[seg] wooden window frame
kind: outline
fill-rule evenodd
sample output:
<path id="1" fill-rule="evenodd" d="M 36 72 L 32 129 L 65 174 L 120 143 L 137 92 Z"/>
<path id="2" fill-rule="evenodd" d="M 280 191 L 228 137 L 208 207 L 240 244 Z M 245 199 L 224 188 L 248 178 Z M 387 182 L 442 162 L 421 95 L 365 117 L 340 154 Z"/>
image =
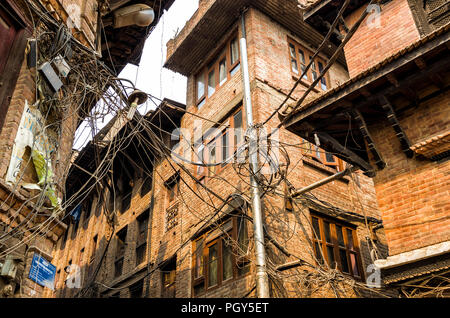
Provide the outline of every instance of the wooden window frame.
<path id="1" fill-rule="evenodd" d="M 224 220 L 219 227 L 216 227 L 197 237 L 192 243 L 192 269 L 191 273 L 192 279 L 192 295 L 195 297 L 202 295 L 210 291 L 221 287 L 231 282 L 241 278 L 249 273 L 239 273 L 239 269 L 250 265 L 250 258 L 246 256 L 240 258 L 236 257 L 237 253 L 236 246 L 232 246 L 232 277 L 225 280 L 223 278 L 224 273 L 223 270 L 223 262 L 224 240 L 231 238 L 233 241 L 238 243 L 238 229 L 239 225 L 238 220 L 245 220 L 245 225 L 247 228 L 247 236 L 248 234 L 248 224 L 244 215 L 240 214 L 241 215 L 234 215 Z M 209 249 L 216 244 L 218 245 L 217 262 L 217 284 L 209 286 Z M 220 231 L 220 227 L 224 226 L 231 221 L 233 226 L 224 233 L 217 234 L 215 231 Z M 203 285 L 203 291 L 195 295 L 195 287 Z M 202 264 L 197 267 L 197 253 L 200 254 Z M 202 275 L 197 275 L 197 269 L 201 268 L 202 271 Z M 208 237 L 212 234 L 216 236 L 208 240 Z M 202 246 L 200 250 L 198 245 L 201 240 Z"/>
<path id="2" fill-rule="evenodd" d="M 313 56 L 313 52 L 302 45 L 290 37 L 288 35 L 287 40 L 288 56 L 290 72 L 295 80 L 298 80 L 303 71 L 301 65 L 305 67 L 309 64 L 312 56 Z M 319 61 L 324 68 L 326 64 L 326 61 L 318 56 L 316 56 L 313 63 L 310 67 L 305 75 L 308 78 L 302 78 L 301 81 L 305 86 L 308 86 L 314 81 L 313 78 L 312 72 L 315 71 L 318 77 L 320 75 L 319 66 Z M 330 84 L 329 71 L 327 71 L 322 78 L 325 79 L 326 90 L 322 88 L 322 79 L 314 88 L 321 91 L 326 91 L 331 88 Z M 298 73 L 294 72 L 292 68 L 292 57 L 290 49 L 290 45 L 294 46 L 295 50 L 295 60 L 297 64 Z M 302 51 L 304 55 L 305 61 L 303 64 L 300 60 L 299 51 Z"/>
<path id="3" fill-rule="evenodd" d="M 302 139 L 302 148 L 307 150 L 304 150 L 304 154 L 309 157 L 322 164 L 337 170 L 339 172 L 344 170 L 344 161 L 336 156 L 331 154 L 332 153 L 327 152 L 306 140 Z M 326 155 L 331 155 L 335 161 L 329 161 Z"/>
<path id="4" fill-rule="evenodd" d="M 199 165 L 195 166 L 194 176 L 203 184 L 206 184 L 209 179 L 213 178 L 224 170 L 228 163 L 229 162 L 223 162 L 223 135 L 228 134 L 227 140 L 228 158 L 231 158 L 231 154 L 235 154 L 239 146 L 241 146 L 244 141 L 244 136 L 242 135 L 240 143 L 236 146 L 235 141 L 235 115 L 241 112 L 242 120 L 242 131 L 245 127 L 243 103 L 241 103 L 220 123 L 226 128 L 222 128 L 219 133 L 212 135 L 208 135 L 200 141 L 198 141 L 194 147 L 195 153 L 195 161 L 200 163 L 199 149 L 202 148 L 203 154 L 203 163 L 208 164 L 209 163 L 209 156 L 208 145 L 215 143 L 216 153 L 215 151 L 216 163 L 221 162 L 215 166 L 201 166 Z M 198 173 L 200 169 L 202 172 Z M 244 134 L 243 130 L 242 134 Z"/>
<path id="5" fill-rule="evenodd" d="M 210 60 L 213 62 L 204 67 L 196 74 L 195 79 L 195 95 L 196 105 L 199 110 L 205 103 L 224 85 L 236 74 L 231 74 L 238 65 L 240 65 L 240 55 L 239 53 L 237 60 L 231 65 L 231 45 L 234 39 L 237 41 L 238 48 L 238 52 L 240 52 L 240 45 L 238 36 L 236 31 L 227 41 L 221 49 L 219 54 Z M 221 85 L 220 80 L 220 64 L 223 59 L 227 60 L 226 61 L 226 70 L 227 78 Z M 214 92 L 209 95 L 209 74 L 214 70 L 214 80 L 215 78 Z M 198 79 L 203 77 L 204 90 L 202 95 L 198 97 Z"/>
<path id="6" fill-rule="evenodd" d="M 333 268 L 334 264 L 330 264 L 330 255 L 327 247 L 332 247 L 333 251 L 333 258 L 337 265 L 337 269 L 343 273 L 352 277 L 358 280 L 364 280 L 364 275 L 358 239 L 356 231 L 356 226 L 350 225 L 342 221 L 313 212 L 311 212 L 310 217 L 312 232 L 313 249 L 316 256 L 319 261 L 321 260 L 320 251 L 317 250 L 316 244 L 321 246 L 323 256 L 329 266 Z M 345 251 L 348 270 L 348 272 L 344 272 L 342 262 L 340 256 L 340 251 Z M 330 226 L 330 234 L 331 242 L 327 242 L 325 237 L 324 224 L 326 221 Z M 336 227 L 341 226 L 344 243 L 344 245 L 339 245 Z M 314 233 L 313 219 L 317 219 L 319 226 L 319 233 Z M 350 232 L 354 246 L 350 246 L 348 239 L 348 232 Z M 351 254 L 355 255 L 354 263 L 352 263 Z M 354 272 L 353 266 L 356 266 L 358 273 Z"/>

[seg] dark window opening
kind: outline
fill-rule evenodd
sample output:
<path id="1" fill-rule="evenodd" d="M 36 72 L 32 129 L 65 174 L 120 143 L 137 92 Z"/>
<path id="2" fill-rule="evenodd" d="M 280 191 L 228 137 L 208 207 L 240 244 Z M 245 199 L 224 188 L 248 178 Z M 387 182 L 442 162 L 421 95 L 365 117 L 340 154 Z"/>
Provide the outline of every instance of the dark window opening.
<path id="1" fill-rule="evenodd" d="M 127 228 L 128 227 L 125 227 L 119 231 L 116 235 L 117 243 L 116 247 L 115 260 L 115 266 L 114 277 L 118 277 L 122 275 L 123 273 L 123 267 L 125 251 L 126 244 Z"/>
<path id="2" fill-rule="evenodd" d="M 142 278 L 141 280 L 131 286 L 130 286 L 129 290 L 130 294 L 130 298 L 141 298 L 143 297 L 144 281 Z"/>
<path id="3" fill-rule="evenodd" d="M 162 282 L 162 286 L 161 297 L 164 298 L 175 298 L 176 294 L 176 257 L 169 261 L 161 268 Z"/>

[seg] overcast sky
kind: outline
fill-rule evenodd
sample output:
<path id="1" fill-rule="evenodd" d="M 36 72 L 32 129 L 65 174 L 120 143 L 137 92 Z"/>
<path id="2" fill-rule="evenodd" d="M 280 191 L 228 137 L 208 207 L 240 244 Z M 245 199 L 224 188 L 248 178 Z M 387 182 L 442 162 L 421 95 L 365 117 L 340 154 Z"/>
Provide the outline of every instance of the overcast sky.
<path id="1" fill-rule="evenodd" d="M 149 37 L 146 42 L 139 67 L 130 64 L 126 66 L 120 74 L 119 78 L 125 78 L 133 82 L 137 88 L 160 99 L 167 98 L 183 103 L 186 103 L 186 78 L 163 67 L 166 57 L 166 43 L 178 33 L 198 8 L 198 0 L 176 0 L 169 10 L 165 12 L 158 24 Z M 91 138 L 92 133 L 90 128 L 82 124 L 78 130 L 75 139 L 74 148 L 78 150 L 85 146 Z M 138 110 L 143 114 L 156 107 L 150 101 Z M 97 129 L 101 129 L 111 119 L 106 117 L 103 123 L 97 123 Z"/>

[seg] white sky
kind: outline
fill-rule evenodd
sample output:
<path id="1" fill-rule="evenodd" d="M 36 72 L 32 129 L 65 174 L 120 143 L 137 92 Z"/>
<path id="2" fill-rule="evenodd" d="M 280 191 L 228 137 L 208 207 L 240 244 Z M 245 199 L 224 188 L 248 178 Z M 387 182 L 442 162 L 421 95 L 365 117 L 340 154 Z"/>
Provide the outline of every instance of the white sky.
<path id="1" fill-rule="evenodd" d="M 183 103 L 186 103 L 186 77 L 163 68 L 166 57 L 166 43 L 178 33 L 198 8 L 198 0 L 176 0 L 169 10 L 165 12 L 146 42 L 139 67 L 130 64 L 126 66 L 118 77 L 127 79 L 133 82 L 137 88 L 160 99 L 167 98 Z M 77 131 L 75 138 L 74 149 L 81 150 L 92 137 L 92 132 L 90 127 L 83 123 Z M 156 107 L 151 101 L 138 110 L 143 114 Z M 102 122 L 96 123 L 99 131 L 112 118 L 111 114 L 111 118 L 107 118 Z"/>

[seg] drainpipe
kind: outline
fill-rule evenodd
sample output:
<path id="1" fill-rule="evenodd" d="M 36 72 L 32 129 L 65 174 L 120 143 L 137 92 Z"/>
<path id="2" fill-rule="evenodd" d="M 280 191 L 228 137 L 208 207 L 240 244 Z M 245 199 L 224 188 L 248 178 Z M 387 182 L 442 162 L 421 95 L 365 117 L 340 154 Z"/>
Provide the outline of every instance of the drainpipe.
<path id="1" fill-rule="evenodd" d="M 261 208 L 260 191 L 255 175 L 259 171 L 258 154 L 258 143 L 256 130 L 253 130 L 253 120 L 251 96 L 246 42 L 245 21 L 245 12 L 241 15 L 242 25 L 242 38 L 240 39 L 241 59 L 244 88 L 246 119 L 247 129 L 252 130 L 249 137 L 249 157 L 250 171 L 254 171 L 250 175 L 250 181 L 252 189 L 252 207 L 254 230 L 254 235 L 256 258 L 256 289 L 258 298 L 270 298 L 269 291 L 268 277 L 266 263 L 266 255 L 264 241 L 263 225 Z"/>

